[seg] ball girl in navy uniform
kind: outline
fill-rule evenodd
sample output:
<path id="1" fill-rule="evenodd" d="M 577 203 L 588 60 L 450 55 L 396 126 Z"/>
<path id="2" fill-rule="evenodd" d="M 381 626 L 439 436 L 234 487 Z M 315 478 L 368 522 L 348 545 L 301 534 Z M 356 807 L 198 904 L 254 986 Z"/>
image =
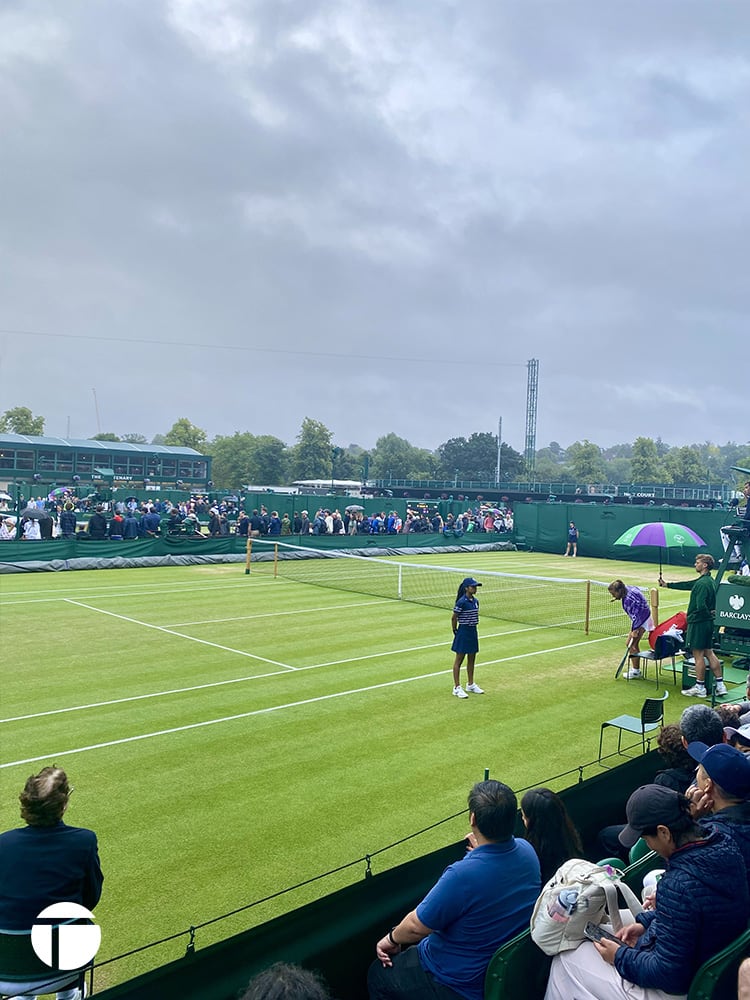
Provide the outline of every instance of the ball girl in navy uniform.
<path id="1" fill-rule="evenodd" d="M 566 556 L 572 555 L 573 557 L 577 557 L 577 545 L 579 534 L 574 522 L 570 521 L 568 530 L 566 550 L 564 554 Z"/>
<path id="2" fill-rule="evenodd" d="M 467 691 L 476 694 L 485 693 L 474 681 L 475 658 L 479 648 L 477 627 L 479 615 L 479 602 L 476 596 L 477 588 L 482 585 L 470 577 L 464 579 L 459 587 L 451 621 L 454 638 L 451 648 L 456 655 L 453 666 L 453 695 L 462 699 L 468 698 Z M 465 657 L 467 658 L 467 685 L 465 691 L 460 682 L 460 669 Z"/>

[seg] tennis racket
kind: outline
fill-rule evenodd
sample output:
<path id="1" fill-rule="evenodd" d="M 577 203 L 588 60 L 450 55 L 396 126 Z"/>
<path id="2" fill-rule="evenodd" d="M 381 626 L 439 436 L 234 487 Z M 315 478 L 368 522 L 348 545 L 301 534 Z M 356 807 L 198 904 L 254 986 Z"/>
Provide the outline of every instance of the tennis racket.
<path id="1" fill-rule="evenodd" d="M 626 649 L 625 653 L 618 667 L 615 675 L 615 679 L 618 679 L 623 669 L 628 657 L 630 651 L 632 640 L 629 640 Z"/>

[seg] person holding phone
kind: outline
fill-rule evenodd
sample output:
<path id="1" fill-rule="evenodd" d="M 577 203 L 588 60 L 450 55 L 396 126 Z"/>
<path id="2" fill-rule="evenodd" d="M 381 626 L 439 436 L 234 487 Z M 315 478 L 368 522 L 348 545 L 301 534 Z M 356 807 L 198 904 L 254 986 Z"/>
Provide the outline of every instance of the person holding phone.
<path id="1" fill-rule="evenodd" d="M 627 997 L 642 1000 L 665 1000 L 686 997 L 695 973 L 705 961 L 723 949 L 746 928 L 750 904 L 750 893 L 746 881 L 717 874 L 742 871 L 745 863 L 737 847 L 717 829 L 704 830 L 693 818 L 689 799 L 671 788 L 651 784 L 640 787 L 631 795 L 626 806 L 627 824 L 619 836 L 624 847 L 631 848 L 640 837 L 666 861 L 666 869 L 659 883 L 654 910 L 644 910 L 634 922 L 621 928 L 611 940 L 603 935 L 599 941 L 585 941 L 577 948 L 554 957 L 544 1000 L 623 1000 Z"/>

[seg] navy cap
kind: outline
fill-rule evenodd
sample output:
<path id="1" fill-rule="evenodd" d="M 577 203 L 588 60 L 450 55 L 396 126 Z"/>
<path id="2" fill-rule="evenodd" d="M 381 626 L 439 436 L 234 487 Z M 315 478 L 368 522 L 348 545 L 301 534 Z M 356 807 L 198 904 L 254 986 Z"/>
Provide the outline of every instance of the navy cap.
<path id="1" fill-rule="evenodd" d="M 709 747 L 698 741 L 688 744 L 688 753 L 701 765 L 712 780 L 730 795 L 743 800 L 750 797 L 750 760 L 746 754 L 728 744 L 719 744 Z"/>
<path id="2" fill-rule="evenodd" d="M 472 587 L 478 587 L 483 585 L 477 581 L 472 577 L 468 577 L 463 580 L 461 586 L 464 588 L 471 586 Z"/>
<path id="3" fill-rule="evenodd" d="M 629 798 L 626 807 L 627 824 L 619 835 L 620 842 L 627 848 L 634 846 L 645 830 L 654 828 L 660 825 L 668 826 L 677 821 L 685 814 L 680 802 L 681 796 L 677 791 L 668 787 L 654 784 L 640 786 Z"/>

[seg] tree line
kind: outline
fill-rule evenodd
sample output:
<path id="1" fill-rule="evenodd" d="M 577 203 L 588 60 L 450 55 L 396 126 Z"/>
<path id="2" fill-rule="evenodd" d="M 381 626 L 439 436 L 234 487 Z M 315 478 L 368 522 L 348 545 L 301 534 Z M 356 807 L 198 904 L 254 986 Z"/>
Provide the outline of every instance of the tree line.
<path id="1" fill-rule="evenodd" d="M 272 435 L 256 435 L 248 431 L 208 438 L 206 431 L 181 416 L 165 434 L 155 434 L 150 443 L 143 434 L 107 432 L 94 435 L 93 439 L 191 448 L 213 457 L 212 476 L 218 488 L 231 488 L 248 483 L 260 485 L 281 485 L 304 479 L 338 479 L 418 480 L 494 482 L 497 469 L 497 435 L 477 431 L 466 437 L 451 438 L 433 451 L 415 446 L 393 432 L 381 436 L 369 451 L 356 444 L 336 445 L 332 433 L 323 423 L 305 416 L 293 446 Z M 555 441 L 537 451 L 533 474 L 526 470 L 523 456 L 504 442 L 501 449 L 500 482 L 528 481 L 625 486 L 634 483 L 737 485 L 743 477 L 730 469 L 734 464 L 750 468 L 750 445 L 706 443 L 671 447 L 658 438 L 637 437 L 632 444 L 620 444 L 604 449 L 588 440 L 578 441 L 565 448 Z M 46 419 L 24 406 L 7 410 L 0 418 L 0 431 L 42 436 Z"/>

